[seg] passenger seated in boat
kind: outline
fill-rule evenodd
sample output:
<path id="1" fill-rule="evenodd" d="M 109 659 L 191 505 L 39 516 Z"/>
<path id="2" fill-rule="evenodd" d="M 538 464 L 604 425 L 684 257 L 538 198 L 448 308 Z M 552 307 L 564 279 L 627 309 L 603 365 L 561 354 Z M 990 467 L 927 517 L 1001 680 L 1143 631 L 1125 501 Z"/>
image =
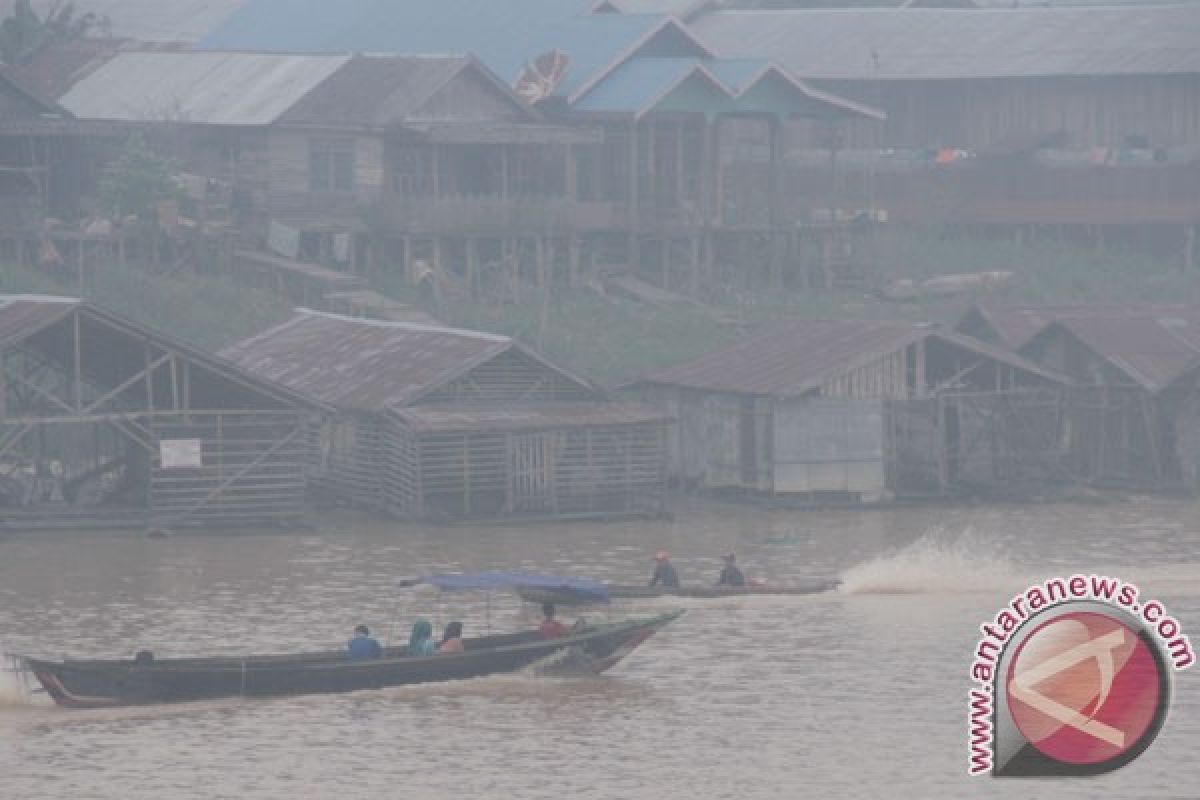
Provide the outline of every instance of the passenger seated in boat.
<path id="1" fill-rule="evenodd" d="M 717 586 L 743 587 L 746 585 L 746 580 L 743 574 L 736 564 L 736 558 L 735 554 L 731 553 L 724 557 L 725 564 L 720 574 Z"/>
<path id="2" fill-rule="evenodd" d="M 542 609 L 544 618 L 539 627 L 539 632 L 542 638 L 556 638 L 569 635 L 569 629 L 561 622 L 555 618 L 556 610 L 553 603 L 546 602 L 542 604 Z"/>
<path id="3" fill-rule="evenodd" d="M 462 633 L 463 627 L 461 621 L 452 621 L 446 625 L 441 643 L 437 647 L 437 653 L 459 653 L 464 652 L 464 645 L 462 639 Z"/>
<path id="4" fill-rule="evenodd" d="M 422 618 L 417 620 L 413 625 L 407 650 L 407 654 L 411 656 L 428 656 L 435 654 L 435 647 L 432 636 L 432 626 L 430 622 Z"/>
<path id="5" fill-rule="evenodd" d="M 383 650 L 379 642 L 371 636 L 368 627 L 362 623 L 354 628 L 354 636 L 347 644 L 348 657 L 352 660 L 363 660 L 379 658 L 383 656 Z"/>
<path id="6" fill-rule="evenodd" d="M 665 551 L 659 551 L 655 557 L 656 565 L 649 586 L 661 585 L 666 588 L 678 588 L 680 584 L 677 573 L 669 559 L 669 554 Z"/>

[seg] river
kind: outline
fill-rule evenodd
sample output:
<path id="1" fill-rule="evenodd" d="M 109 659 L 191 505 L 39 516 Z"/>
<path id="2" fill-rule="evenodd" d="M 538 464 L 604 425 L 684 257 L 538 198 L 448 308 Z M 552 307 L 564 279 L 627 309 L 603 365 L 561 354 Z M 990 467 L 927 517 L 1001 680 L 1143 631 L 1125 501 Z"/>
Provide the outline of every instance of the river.
<path id="1" fill-rule="evenodd" d="M 871 798 L 1063 797 L 1196 798 L 1200 792 L 1200 674 L 1179 673 L 1170 716 L 1156 743 L 1133 764 L 1100 778 L 1034 782 L 966 777 L 966 700 L 977 629 L 1030 582 L 1083 570 L 1121 576 L 1162 601 L 1200 645 L 1200 505 L 1189 501 L 1137 499 L 1116 504 L 1003 506 L 827 512 L 774 511 L 700 501 L 681 502 L 674 521 L 493 527 L 422 527 L 343 516 L 328 518 L 315 531 L 180 535 L 152 540 L 133 533 L 9 534 L 0 539 L 0 650 L 55 657 L 126 656 L 146 647 L 160 656 L 277 651 L 340 646 L 360 621 L 390 639 L 400 639 L 415 616 L 465 620 L 467 633 L 536 624 L 536 612 L 510 595 L 439 594 L 396 588 L 397 577 L 443 571 L 521 568 L 640 583 L 651 571 L 654 550 L 668 549 L 685 583 L 714 581 L 723 551 L 735 550 L 747 574 L 781 584 L 804 578 L 842 576 L 843 589 L 820 596 L 683 601 L 689 612 L 604 676 L 563 678 L 523 675 L 350 694 L 71 712 L 22 695 L 11 675 L 0 674 L 0 800 L 138 800 L 413 797 L 420 798 Z M 678 602 L 620 601 L 599 617 L 658 611 Z"/>

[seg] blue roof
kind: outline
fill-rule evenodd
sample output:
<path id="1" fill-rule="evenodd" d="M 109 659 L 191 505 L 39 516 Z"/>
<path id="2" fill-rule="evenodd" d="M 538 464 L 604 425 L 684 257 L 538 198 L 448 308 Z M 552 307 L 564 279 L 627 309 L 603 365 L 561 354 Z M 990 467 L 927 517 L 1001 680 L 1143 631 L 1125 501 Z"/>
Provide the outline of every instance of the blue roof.
<path id="1" fill-rule="evenodd" d="M 627 62 L 619 67 L 572 105 L 573 110 L 591 112 L 636 113 L 650 107 L 697 70 L 699 63 L 698 59 L 678 58 L 638 58 Z"/>
<path id="2" fill-rule="evenodd" d="M 723 83 L 734 93 L 740 93 L 750 86 L 764 70 L 770 67 L 771 63 L 765 59 L 743 58 L 745 59 L 712 59 L 704 61 L 704 65 Z"/>
<path id="3" fill-rule="evenodd" d="M 524 64 L 541 54 L 557 48 L 569 57 L 568 72 L 557 93 L 568 94 L 662 25 L 667 18 L 661 15 L 587 14 L 594 0 L 338 0 L 250 0 L 197 46 L 201 49 L 307 53 L 472 53 L 507 82 L 516 80 Z"/>
<path id="4" fill-rule="evenodd" d="M 568 591 L 575 595 L 601 602 L 609 602 L 608 586 L 600 582 L 584 578 L 558 576 L 521 572 L 483 572 L 468 574 L 451 574 L 423 577 L 420 582 L 435 586 L 444 591 L 463 590 L 491 590 L 509 588 L 532 588 L 562 590 Z"/>

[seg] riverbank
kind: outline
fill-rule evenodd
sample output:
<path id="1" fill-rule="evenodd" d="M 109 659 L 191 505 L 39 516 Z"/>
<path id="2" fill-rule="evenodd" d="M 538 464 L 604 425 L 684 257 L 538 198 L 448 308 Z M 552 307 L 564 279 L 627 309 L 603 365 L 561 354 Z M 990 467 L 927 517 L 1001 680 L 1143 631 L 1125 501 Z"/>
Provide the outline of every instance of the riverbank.
<path id="1" fill-rule="evenodd" d="M 977 299 L 1004 304 L 1051 304 L 1093 302 L 1180 302 L 1200 300 L 1200 277 L 1181 270 L 1178 259 L 1116 248 L 1100 249 L 1050 238 L 1025 242 L 939 230 L 887 229 L 857 243 L 873 264 L 866 288 L 830 290 L 790 287 L 774 290 L 727 287 L 705 291 L 701 299 L 675 298 L 640 300 L 595 281 L 587 288 L 556 290 L 547 303 L 536 291 L 516 302 L 463 298 L 433 299 L 406 285 L 389 269 L 371 277 L 372 288 L 456 326 L 476 328 L 514 336 L 539 348 L 553 360 L 605 384 L 615 384 L 648 370 L 698 355 L 773 320 L 785 317 L 905 319 L 950 323 Z M 112 264 L 89 270 L 83 291 L 84 296 L 120 314 L 169 333 L 199 347 L 217 349 L 286 318 L 292 303 L 270 292 L 244 286 L 227 277 L 186 272 L 154 273 L 139 267 Z M 78 295 L 78 279 L 10 265 L 0 268 L 0 290 Z M 989 285 L 953 292 L 920 288 L 931 278 L 982 272 L 1007 274 Z"/>

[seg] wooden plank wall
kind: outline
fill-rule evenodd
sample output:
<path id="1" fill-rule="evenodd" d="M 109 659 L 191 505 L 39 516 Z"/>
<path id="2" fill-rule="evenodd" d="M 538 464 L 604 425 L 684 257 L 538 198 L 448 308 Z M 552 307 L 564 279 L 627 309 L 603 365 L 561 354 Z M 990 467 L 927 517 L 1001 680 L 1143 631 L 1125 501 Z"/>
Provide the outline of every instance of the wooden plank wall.
<path id="1" fill-rule="evenodd" d="M 154 415 L 149 424 L 156 439 L 201 439 L 202 466 L 194 468 L 163 468 L 159 452 L 151 453 L 149 505 L 152 517 L 165 525 L 232 525 L 295 521 L 305 515 L 307 468 L 312 461 L 311 438 L 306 434 L 307 418 L 299 412 L 187 412 Z"/>

